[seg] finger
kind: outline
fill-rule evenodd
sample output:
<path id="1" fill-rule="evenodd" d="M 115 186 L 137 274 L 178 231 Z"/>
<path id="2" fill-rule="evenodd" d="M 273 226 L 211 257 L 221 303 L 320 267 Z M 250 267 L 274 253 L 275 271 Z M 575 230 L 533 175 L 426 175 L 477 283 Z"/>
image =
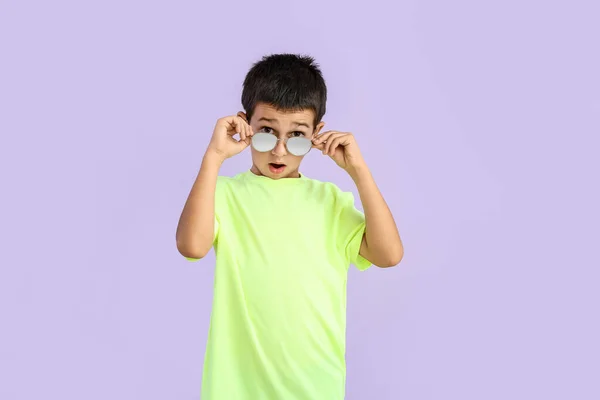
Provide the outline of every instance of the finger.
<path id="1" fill-rule="evenodd" d="M 239 136 L 238 142 L 239 141 L 244 141 L 245 139 L 245 134 L 244 129 L 243 122 L 241 118 L 236 116 L 234 119 L 235 121 L 235 129 L 237 134 L 238 132 Z"/>
<path id="2" fill-rule="evenodd" d="M 345 134 L 341 133 L 336 132 L 336 133 L 329 135 L 327 139 L 327 142 L 324 149 L 324 154 L 329 154 L 332 142 L 333 142 L 333 140 Z"/>
<path id="3" fill-rule="evenodd" d="M 230 129 L 229 134 L 232 138 L 233 139 L 237 141 L 241 140 L 242 135 L 241 132 L 241 127 L 239 123 L 235 117 L 231 122 L 230 125 Z M 234 137 L 239 134 L 239 138 Z"/>
<path id="4" fill-rule="evenodd" d="M 315 148 L 320 149 L 318 150 L 323 150 L 324 146 L 324 144 L 323 143 L 315 144 L 313 143 L 312 147 Z"/>
<path id="5" fill-rule="evenodd" d="M 318 141 L 323 142 L 327 140 L 328 140 L 329 137 L 334 134 L 338 132 L 336 131 L 331 130 L 323 133 L 318 136 Z"/>
<path id="6" fill-rule="evenodd" d="M 335 152 L 335 150 L 338 145 L 340 140 L 339 137 L 332 140 L 328 141 L 329 146 L 326 153 L 327 155 L 332 156 Z"/>
<path id="7" fill-rule="evenodd" d="M 236 134 L 238 129 L 236 123 L 235 118 L 233 118 L 227 120 L 227 134 L 232 137 Z"/>
<path id="8" fill-rule="evenodd" d="M 323 148 L 322 150 L 323 154 L 326 154 L 329 141 L 330 141 L 330 136 L 337 132 L 333 131 L 328 131 L 324 133 L 317 139 L 317 144 L 323 144 Z"/>
<path id="9" fill-rule="evenodd" d="M 239 141 L 244 141 L 245 139 L 245 135 L 243 123 L 240 117 L 236 117 L 236 121 L 237 129 L 239 133 L 240 137 Z"/>
<path id="10" fill-rule="evenodd" d="M 248 123 L 244 120 L 242 118 L 242 124 L 244 128 L 246 138 L 249 138 L 250 136 L 250 127 Z"/>
<path id="11" fill-rule="evenodd" d="M 318 135 L 317 136 L 314 141 L 316 143 L 322 143 L 331 135 L 338 132 L 334 131 L 327 131 Z"/>
<path id="12" fill-rule="evenodd" d="M 333 157 L 338 146 L 344 146 L 345 143 L 347 139 L 347 135 L 341 135 L 334 139 L 331 143 L 330 148 L 329 155 Z"/>
<path id="13" fill-rule="evenodd" d="M 246 138 L 244 139 L 240 139 L 237 143 L 241 148 L 240 152 L 242 150 L 243 150 L 250 145 L 250 137 L 246 136 Z"/>
<path id="14" fill-rule="evenodd" d="M 323 148 L 322 153 L 325 155 L 327 153 L 328 147 L 330 143 L 330 136 L 334 133 L 332 132 L 328 132 L 326 137 L 324 136 L 320 138 L 319 137 L 318 143 L 322 143 L 323 144 Z"/>

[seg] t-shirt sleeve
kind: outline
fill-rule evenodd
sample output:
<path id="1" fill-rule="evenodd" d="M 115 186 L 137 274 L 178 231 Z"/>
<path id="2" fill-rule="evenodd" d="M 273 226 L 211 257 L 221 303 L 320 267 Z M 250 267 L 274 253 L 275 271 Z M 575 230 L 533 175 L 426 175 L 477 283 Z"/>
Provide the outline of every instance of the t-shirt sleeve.
<path id="1" fill-rule="evenodd" d="M 340 249 L 344 254 L 348 264 L 353 264 L 361 271 L 368 269 L 372 264 L 371 262 L 359 254 L 362 241 L 366 226 L 364 213 L 356 208 L 354 202 L 354 195 L 350 192 L 343 192 L 339 191 L 337 203 L 339 208 L 338 211 L 339 218 L 337 222 L 337 235 L 339 242 Z"/>

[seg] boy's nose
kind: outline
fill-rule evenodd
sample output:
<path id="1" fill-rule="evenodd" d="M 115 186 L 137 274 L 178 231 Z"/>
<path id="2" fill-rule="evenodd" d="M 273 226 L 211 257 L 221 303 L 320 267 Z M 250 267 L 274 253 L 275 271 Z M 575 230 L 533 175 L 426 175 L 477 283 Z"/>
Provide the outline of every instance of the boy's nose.
<path id="1" fill-rule="evenodd" d="M 287 154 L 284 141 L 283 140 L 279 140 L 273 150 L 273 154 L 277 156 L 281 157 Z"/>

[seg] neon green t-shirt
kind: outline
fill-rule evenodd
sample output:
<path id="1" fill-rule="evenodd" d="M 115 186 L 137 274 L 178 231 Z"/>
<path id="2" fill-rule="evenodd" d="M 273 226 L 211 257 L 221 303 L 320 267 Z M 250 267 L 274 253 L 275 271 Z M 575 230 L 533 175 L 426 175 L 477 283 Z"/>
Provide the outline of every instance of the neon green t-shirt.
<path id="1" fill-rule="evenodd" d="M 353 264 L 360 270 L 366 270 L 372 264 L 359 254 L 365 223 L 364 214 L 355 208 L 353 193 L 341 191 L 335 184 L 311 179 L 305 176 L 275 180 L 246 171 L 233 177 L 218 176 L 215 198 L 215 235 L 214 246 L 216 257 L 213 305 L 203 370 L 201 400 L 343 400 L 345 393 L 346 284 L 349 265 Z"/>

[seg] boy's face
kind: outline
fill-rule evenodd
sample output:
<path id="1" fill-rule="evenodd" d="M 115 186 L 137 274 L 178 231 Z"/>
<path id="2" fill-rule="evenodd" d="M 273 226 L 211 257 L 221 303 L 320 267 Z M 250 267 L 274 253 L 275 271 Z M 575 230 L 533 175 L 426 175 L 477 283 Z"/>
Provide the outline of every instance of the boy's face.
<path id="1" fill-rule="evenodd" d="M 251 121 L 248 121 L 255 134 L 260 132 L 271 133 L 280 139 L 272 150 L 260 153 L 251 146 L 252 160 L 253 164 L 251 169 L 253 173 L 274 179 L 289 178 L 299 178 L 298 168 L 304 156 L 296 156 L 288 152 L 285 143 L 285 139 L 293 137 L 304 137 L 311 139 L 318 134 L 325 124 L 321 122 L 315 127 L 313 126 L 315 115 L 312 110 L 307 110 L 295 112 L 287 112 L 279 111 L 267 104 L 260 103 L 255 106 Z M 286 165 L 282 170 L 276 170 L 271 163 Z M 247 120 L 245 113 L 240 111 L 237 115 Z"/>

